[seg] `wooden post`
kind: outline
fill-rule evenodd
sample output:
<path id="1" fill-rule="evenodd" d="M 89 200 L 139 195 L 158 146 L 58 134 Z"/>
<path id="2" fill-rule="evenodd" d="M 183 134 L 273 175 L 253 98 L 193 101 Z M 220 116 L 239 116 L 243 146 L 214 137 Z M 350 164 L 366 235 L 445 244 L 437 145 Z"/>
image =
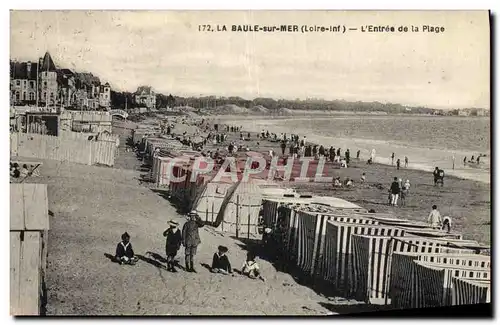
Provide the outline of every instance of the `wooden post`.
<path id="1" fill-rule="evenodd" d="M 236 209 L 236 238 L 239 238 L 239 195 L 237 195 Z"/>
<path id="2" fill-rule="evenodd" d="M 248 240 L 250 236 L 250 206 L 248 209 L 247 221 L 248 219 L 247 235 Z"/>

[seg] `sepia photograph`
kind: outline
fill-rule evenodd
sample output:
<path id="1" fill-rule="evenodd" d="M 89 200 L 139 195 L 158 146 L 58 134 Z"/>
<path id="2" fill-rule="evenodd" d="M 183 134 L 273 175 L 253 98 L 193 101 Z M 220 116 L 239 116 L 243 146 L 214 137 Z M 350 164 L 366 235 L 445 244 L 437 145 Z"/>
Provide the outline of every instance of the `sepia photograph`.
<path id="1" fill-rule="evenodd" d="M 216 10 L 11 10 L 9 35 L 10 255 L 10 316 L 320 316 L 365 315 L 458 316 L 491 317 L 491 181 L 491 32 L 492 14 L 487 10 L 454 11 Z"/>

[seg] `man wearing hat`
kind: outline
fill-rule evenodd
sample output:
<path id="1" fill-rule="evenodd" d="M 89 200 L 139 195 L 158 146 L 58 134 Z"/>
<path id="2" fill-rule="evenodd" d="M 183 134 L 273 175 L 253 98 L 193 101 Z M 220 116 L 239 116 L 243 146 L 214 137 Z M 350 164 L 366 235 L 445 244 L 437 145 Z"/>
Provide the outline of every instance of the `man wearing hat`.
<path id="1" fill-rule="evenodd" d="M 169 223 L 170 227 L 162 233 L 165 238 L 166 236 L 166 246 L 167 266 L 167 270 L 173 272 L 177 272 L 174 266 L 174 259 L 180 247 L 182 240 L 181 232 L 178 228 L 179 222 L 172 220 Z"/>
<path id="2" fill-rule="evenodd" d="M 194 257 L 197 251 L 197 247 L 201 242 L 198 229 L 204 226 L 203 222 L 198 215 L 196 211 L 192 210 L 188 215 L 189 220 L 184 224 L 182 231 L 182 243 L 185 248 L 185 255 L 186 271 L 196 273 L 196 270 L 194 268 Z"/>

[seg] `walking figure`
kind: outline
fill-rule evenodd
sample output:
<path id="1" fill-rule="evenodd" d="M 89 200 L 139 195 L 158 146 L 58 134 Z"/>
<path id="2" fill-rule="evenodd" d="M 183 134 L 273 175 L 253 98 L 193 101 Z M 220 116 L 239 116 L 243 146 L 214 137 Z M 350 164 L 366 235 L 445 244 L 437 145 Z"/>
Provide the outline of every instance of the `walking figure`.
<path id="1" fill-rule="evenodd" d="M 409 167 L 408 166 L 408 158 L 409 157 L 405 156 L 405 168 Z"/>
<path id="2" fill-rule="evenodd" d="M 395 165 L 394 164 L 395 153 L 393 152 L 391 156 L 391 165 Z"/>
<path id="3" fill-rule="evenodd" d="M 398 199 L 400 192 L 400 187 L 399 182 L 397 177 L 394 177 L 394 181 L 392 182 L 390 190 L 391 196 L 391 202 L 392 206 L 397 206 Z"/>

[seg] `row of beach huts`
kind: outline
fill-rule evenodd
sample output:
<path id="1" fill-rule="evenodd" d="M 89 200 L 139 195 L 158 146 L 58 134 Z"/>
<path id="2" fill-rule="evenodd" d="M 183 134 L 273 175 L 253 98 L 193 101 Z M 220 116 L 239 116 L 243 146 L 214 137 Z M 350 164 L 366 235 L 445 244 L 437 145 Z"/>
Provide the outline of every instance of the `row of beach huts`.
<path id="1" fill-rule="evenodd" d="M 433 229 L 427 224 L 399 218 L 391 214 L 369 213 L 366 209 L 342 199 L 300 194 L 282 183 L 268 180 L 256 175 L 247 182 L 240 181 L 245 158 L 236 159 L 238 180 L 229 177 L 215 178 L 216 171 L 195 176 L 191 182 L 193 161 L 202 154 L 182 146 L 177 140 L 157 134 L 151 129 L 137 129 L 133 135 L 133 142 L 139 144 L 145 159 L 152 164 L 150 177 L 157 188 L 166 190 L 174 201 L 180 202 L 186 210 L 196 210 L 203 220 L 217 231 L 238 237 L 261 238 L 263 229 L 269 229 L 274 239 L 273 243 L 290 264 L 294 265 L 305 275 L 317 281 L 321 281 L 340 296 L 357 299 L 366 303 L 388 305 L 400 309 L 486 303 L 491 300 L 490 267 L 490 256 L 483 253 L 489 249 L 476 241 L 463 239 L 461 234 Z M 173 176 L 186 176 L 183 182 L 170 182 L 168 171 L 170 159 L 181 157 L 186 161 L 173 166 Z"/>

